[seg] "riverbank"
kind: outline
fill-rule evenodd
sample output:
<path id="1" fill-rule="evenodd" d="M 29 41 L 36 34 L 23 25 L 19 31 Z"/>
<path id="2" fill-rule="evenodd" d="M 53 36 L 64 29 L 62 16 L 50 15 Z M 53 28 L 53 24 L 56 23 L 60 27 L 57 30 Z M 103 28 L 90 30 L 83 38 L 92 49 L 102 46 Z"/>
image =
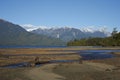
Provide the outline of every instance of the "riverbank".
<path id="1" fill-rule="evenodd" d="M 0 49 L 0 66 L 5 66 L 7 65 L 21 63 L 26 62 L 31 64 L 31 63 L 33 64 L 34 63 L 36 58 L 40 58 L 39 59 L 38 61 L 40 62 L 47 61 L 62 60 L 79 60 L 80 56 L 81 55 L 76 54 L 76 53 L 75 51 L 71 51 L 70 49 L 65 50 L 67 49 L 65 48 L 66 49 L 62 48 L 63 49 L 59 48 L 32 48 L 34 49 L 30 48 L 22 48 L 24 49 L 20 48 L 16 48 L 12 49 L 11 48 L 9 49 Z"/>
<path id="2" fill-rule="evenodd" d="M 92 47 L 73 47 L 75 46 L 71 47 L 59 48 L 0 48 L 0 53 L 4 53 L 5 54 L 9 53 L 10 55 L 10 53 L 21 54 L 34 54 L 32 53 L 37 54 L 43 54 L 41 53 L 47 54 L 49 51 L 49 54 L 52 54 L 52 52 L 67 51 L 71 51 L 69 52 L 76 50 L 119 50 L 120 48 L 120 47 L 97 47 L 99 48 L 95 47 L 90 46 Z"/>
<path id="3" fill-rule="evenodd" d="M 43 65 L 39 67 L 30 67 L 12 68 L 0 68 L 0 80 L 119 80 L 120 78 L 119 73 L 120 75 L 120 59 L 119 55 L 120 53 L 116 52 L 115 53 L 111 53 L 115 55 L 115 57 L 106 59 L 96 60 L 87 60 L 82 62 L 81 64 L 77 63 L 52 63 Z M 66 49 L 66 48 L 61 50 L 59 47 L 59 49 L 55 49 L 53 48 L 51 49 L 0 49 L 0 65 L 12 64 L 20 62 L 25 62 L 34 61 L 34 60 L 36 56 L 21 56 L 18 54 L 30 54 L 30 55 L 36 52 L 36 54 L 40 54 L 43 56 L 40 56 L 42 60 L 48 59 L 61 60 L 65 59 L 67 60 L 78 59 L 80 58 L 78 54 L 77 54 L 73 51 L 70 50 L 92 50 L 99 49 L 97 48 L 82 48 L 72 48 Z M 15 54 L 19 56 L 9 56 L 5 54 L 11 54 L 11 55 Z M 60 55 L 49 56 L 52 54 L 60 54 Z M 111 49 L 109 50 L 115 49 L 116 50 L 119 48 L 110 48 Z M 42 55 L 44 52 L 48 54 L 46 55 Z M 109 48 L 104 48 L 105 49 L 103 50 L 109 49 Z M 63 54 L 66 54 L 66 55 L 63 56 Z M 100 50 L 102 50 L 103 48 L 101 49 L 100 47 Z M 47 53 L 52 52 L 49 54 Z M 55 50 L 55 53 L 54 52 Z M 65 50 L 65 53 L 64 52 Z M 72 53 L 69 53 L 70 52 Z"/>
<path id="4" fill-rule="evenodd" d="M 64 80 L 119 80 L 120 78 L 119 73 L 120 75 L 120 56 L 118 56 L 118 54 L 120 55 L 118 52 L 113 54 L 116 54 L 116 57 L 112 58 L 97 60 L 92 60 L 84 61 L 83 64 L 69 64 L 60 66 L 55 69 L 54 68 L 54 72 L 60 75 L 62 75 L 67 78 Z"/>
<path id="5" fill-rule="evenodd" d="M 81 50 L 120 50 L 120 48 L 118 47 L 102 47 L 98 48 L 92 47 L 67 47 L 63 48 L 14 48 L 0 49 L 0 66 L 3 66 L 11 64 L 15 64 L 25 62 L 34 62 L 36 57 L 39 57 L 39 60 L 42 61 L 58 60 L 79 60 L 81 57 L 77 52 Z"/>
<path id="6" fill-rule="evenodd" d="M 110 54 L 114 54 L 115 56 L 116 57 L 106 59 L 96 60 L 89 60 L 92 62 L 103 63 L 111 65 L 120 67 L 120 52 L 114 52 Z"/>
<path id="7" fill-rule="evenodd" d="M 1 80 L 119 80 L 120 78 L 119 73 L 120 75 L 120 70 L 115 70 L 116 68 L 116 66 L 110 65 L 104 63 L 92 62 L 87 61 L 83 62 L 83 64 L 73 63 L 71 63 L 67 64 L 69 63 L 51 64 L 47 64 L 40 67 L 21 68 L 16 68 L 12 69 L 6 68 L 8 69 L 4 68 L 0 68 L 0 74 Z"/>

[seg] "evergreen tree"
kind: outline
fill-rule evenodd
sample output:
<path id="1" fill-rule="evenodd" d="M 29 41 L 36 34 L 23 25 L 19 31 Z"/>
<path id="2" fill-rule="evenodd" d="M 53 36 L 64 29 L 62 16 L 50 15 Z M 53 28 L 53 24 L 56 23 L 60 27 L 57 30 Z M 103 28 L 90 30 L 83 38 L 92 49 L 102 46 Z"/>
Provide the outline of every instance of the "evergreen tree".
<path id="1" fill-rule="evenodd" d="M 117 32 L 117 28 L 113 28 L 113 30 L 111 34 L 113 37 L 116 33 L 117 35 L 118 30 Z"/>

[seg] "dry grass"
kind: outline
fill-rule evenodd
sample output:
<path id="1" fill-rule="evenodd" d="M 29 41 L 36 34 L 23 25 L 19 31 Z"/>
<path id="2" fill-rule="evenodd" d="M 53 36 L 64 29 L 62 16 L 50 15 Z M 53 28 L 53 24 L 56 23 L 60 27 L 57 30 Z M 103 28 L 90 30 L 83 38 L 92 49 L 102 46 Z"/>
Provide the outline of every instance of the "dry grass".
<path id="1" fill-rule="evenodd" d="M 57 54 L 68 53 L 75 53 L 72 51 L 77 50 L 94 50 L 92 49 L 96 50 L 99 49 L 97 50 L 104 49 L 120 49 L 120 47 L 103 47 L 99 48 L 87 47 L 68 47 L 66 48 L 19 48 L 5 49 L 0 49 L 0 55 L 1 53 L 4 54 L 55 54 L 53 53 Z M 65 52 L 66 51 L 68 52 Z"/>
<path id="2" fill-rule="evenodd" d="M 35 48 L 31 49 L 31 48 L 22 49 L 18 48 L 20 49 L 0 49 L 0 66 L 2 66 L 12 64 L 24 62 L 33 62 L 37 56 L 38 58 L 39 56 L 39 60 L 42 61 L 58 60 L 77 60 L 81 57 L 79 55 L 74 52 L 70 51 L 64 51 L 64 48 L 63 50 L 54 48 L 50 49 L 50 48 L 45 49 L 47 48 L 42 49 L 40 48 L 41 49 Z M 58 55 L 59 54 L 61 55 Z"/>
<path id="3" fill-rule="evenodd" d="M 36 56 L 10 56 L 10 58 L 3 58 L 1 59 L 0 57 L 0 66 L 5 66 L 6 65 L 19 63 L 24 62 L 33 62 L 35 60 Z M 44 61 L 57 60 L 78 60 L 80 58 L 79 55 L 74 54 L 76 55 L 71 55 L 57 56 L 47 56 L 49 55 L 45 56 L 37 56 L 39 57 L 39 61 Z"/>
<path id="4" fill-rule="evenodd" d="M 62 54 L 67 53 L 74 53 L 72 51 L 68 51 L 66 52 L 62 50 L 52 49 L 42 49 L 34 48 L 36 49 L 32 48 L 34 49 L 27 48 L 25 49 L 0 49 L 0 54 L 60 54 L 64 53 Z"/>
<path id="5" fill-rule="evenodd" d="M 75 60 L 80 58 L 81 57 L 74 52 L 77 50 L 83 50 L 98 49 L 120 49 L 119 47 L 115 48 L 117 47 L 107 48 L 108 47 L 104 48 L 100 48 L 86 47 L 81 48 L 83 47 L 68 47 L 66 48 L 20 48 L 4 49 L 0 49 L 0 66 L 4 65 L 17 63 L 22 62 L 34 61 L 34 60 L 36 56 L 34 56 L 34 54 L 38 55 L 41 61 L 44 60 Z M 51 56 L 53 54 L 67 54 L 69 55 L 65 55 L 63 56 L 57 55 Z M 48 54 L 46 55 L 41 55 L 43 54 Z M 12 55 L 16 55 L 17 56 L 12 56 Z M 19 55 L 23 55 L 23 56 L 19 56 Z M 33 55 L 33 56 L 29 56 L 30 55 Z M 25 56 L 27 54 L 28 56 Z"/>

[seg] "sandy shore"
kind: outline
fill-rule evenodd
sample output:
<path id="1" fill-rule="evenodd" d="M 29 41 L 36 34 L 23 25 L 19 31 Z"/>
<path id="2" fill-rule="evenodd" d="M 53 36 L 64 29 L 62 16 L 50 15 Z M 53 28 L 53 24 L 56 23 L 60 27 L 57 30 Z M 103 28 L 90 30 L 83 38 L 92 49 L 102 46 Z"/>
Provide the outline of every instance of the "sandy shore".
<path id="1" fill-rule="evenodd" d="M 52 72 L 52 69 L 58 65 L 56 64 L 47 64 L 49 65 L 45 65 L 37 68 L 32 68 L 31 70 L 27 70 L 24 74 L 32 80 L 57 80 L 62 79 L 63 80 L 66 78 L 62 76 Z"/>
<path id="2" fill-rule="evenodd" d="M 119 80 L 120 78 L 119 73 L 120 75 L 120 69 L 116 70 L 115 71 L 116 67 L 117 66 L 111 65 L 110 65 L 103 63 L 92 62 L 86 61 L 87 62 L 83 62 L 83 64 L 73 63 L 65 64 L 67 63 L 57 64 L 47 64 L 40 67 L 23 68 L 8 69 L 0 68 L 0 75 L 1 79 L 0 80 Z"/>
<path id="3" fill-rule="evenodd" d="M 63 63 L 65 64 L 48 64 L 37 68 L 33 68 L 30 70 L 25 71 L 25 73 L 24 74 L 32 80 L 114 80 L 112 79 L 116 80 L 119 80 L 120 79 L 119 72 L 120 74 L 120 70 L 115 71 L 117 70 L 113 70 L 116 69 L 116 66 L 112 65 L 110 65 L 102 63 L 98 63 L 86 61 L 87 62 L 85 62 L 82 64 L 75 63 L 69 64 Z"/>

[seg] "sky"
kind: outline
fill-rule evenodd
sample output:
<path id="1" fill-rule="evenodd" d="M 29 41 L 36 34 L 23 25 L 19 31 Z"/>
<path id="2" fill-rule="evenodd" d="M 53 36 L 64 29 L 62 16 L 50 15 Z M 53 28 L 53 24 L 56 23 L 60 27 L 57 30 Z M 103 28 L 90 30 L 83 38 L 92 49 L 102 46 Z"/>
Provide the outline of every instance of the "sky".
<path id="1" fill-rule="evenodd" d="M 94 28 L 99 27 L 105 27 L 110 31 L 112 31 L 116 26 L 119 31 L 120 29 L 120 0 L 0 0 L 0 18 L 12 22 L 16 24 L 22 25 L 26 24 L 30 24 L 38 26 L 57 27 L 63 27 L 65 26 L 79 28 L 85 27 L 94 26 Z"/>

